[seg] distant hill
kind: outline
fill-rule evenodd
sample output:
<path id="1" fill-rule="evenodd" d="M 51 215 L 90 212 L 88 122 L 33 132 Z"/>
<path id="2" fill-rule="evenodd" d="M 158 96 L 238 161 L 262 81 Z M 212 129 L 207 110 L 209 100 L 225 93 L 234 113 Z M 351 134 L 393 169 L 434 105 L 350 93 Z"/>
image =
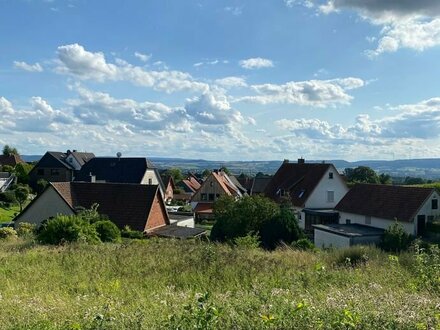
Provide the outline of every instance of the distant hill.
<path id="1" fill-rule="evenodd" d="M 371 160 L 351 162 L 343 160 L 325 160 L 324 162 L 334 164 L 337 169 L 342 172 L 345 168 L 361 166 L 367 166 L 372 168 L 379 173 L 386 173 L 394 177 L 404 177 L 408 176 L 417 177 L 421 177 L 427 179 L 440 179 L 440 158 L 432 158 L 428 159 L 411 159 L 387 161 L 379 160 Z M 175 167 L 179 168 L 183 171 L 189 171 L 200 172 L 206 169 L 217 169 L 223 166 L 227 167 L 232 173 L 237 174 L 243 173 L 253 175 L 259 172 L 270 174 L 274 174 L 281 164 L 283 160 L 261 161 L 212 161 L 200 159 L 166 158 L 162 157 L 152 157 L 148 158 L 160 169 L 165 169 Z M 37 161 L 43 156 L 40 155 L 21 155 L 26 162 Z M 324 160 L 307 160 L 306 158 L 306 162 L 320 163 Z"/>

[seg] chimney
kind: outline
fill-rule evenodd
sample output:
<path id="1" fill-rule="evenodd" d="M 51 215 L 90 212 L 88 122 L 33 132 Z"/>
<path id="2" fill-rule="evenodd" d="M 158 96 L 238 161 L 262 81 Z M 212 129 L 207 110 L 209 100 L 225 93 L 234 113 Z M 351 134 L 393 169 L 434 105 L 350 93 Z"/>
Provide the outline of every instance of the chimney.
<path id="1" fill-rule="evenodd" d="M 301 157 L 301 158 L 298 159 L 298 164 L 304 164 L 305 163 L 305 159 Z"/>
<path id="2" fill-rule="evenodd" d="M 96 181 L 96 176 L 94 175 L 90 172 L 89 176 L 90 174 L 90 181 L 91 183 L 95 183 Z"/>
<path id="3" fill-rule="evenodd" d="M 289 163 L 289 159 L 284 159 L 283 164 L 285 164 Z"/>

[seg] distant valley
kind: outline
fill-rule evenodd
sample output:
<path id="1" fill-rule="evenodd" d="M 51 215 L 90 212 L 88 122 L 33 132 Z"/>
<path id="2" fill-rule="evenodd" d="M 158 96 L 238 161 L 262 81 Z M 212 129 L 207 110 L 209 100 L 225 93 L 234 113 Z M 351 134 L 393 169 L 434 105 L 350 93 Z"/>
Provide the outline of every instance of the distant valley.
<path id="1" fill-rule="evenodd" d="M 371 160 L 351 162 L 343 160 L 323 160 L 327 163 L 333 163 L 341 173 L 346 167 L 368 166 L 380 173 L 385 173 L 395 177 L 404 177 L 408 176 L 415 177 L 420 177 L 426 179 L 440 179 L 440 158 L 433 158 L 429 159 L 410 159 L 389 161 L 377 160 Z M 212 161 L 200 159 L 167 158 L 159 157 L 150 157 L 150 159 L 158 168 L 163 169 L 175 167 L 179 168 L 183 171 L 201 172 L 205 169 L 211 170 L 225 166 L 234 174 L 244 173 L 250 175 L 254 175 L 259 172 L 267 174 L 272 174 L 276 172 L 283 160 L 261 161 Z M 23 155 L 22 157 L 26 162 L 38 161 L 42 155 Z M 321 163 L 322 160 L 306 160 L 306 162 Z M 289 161 L 295 162 L 298 160 L 294 159 Z"/>

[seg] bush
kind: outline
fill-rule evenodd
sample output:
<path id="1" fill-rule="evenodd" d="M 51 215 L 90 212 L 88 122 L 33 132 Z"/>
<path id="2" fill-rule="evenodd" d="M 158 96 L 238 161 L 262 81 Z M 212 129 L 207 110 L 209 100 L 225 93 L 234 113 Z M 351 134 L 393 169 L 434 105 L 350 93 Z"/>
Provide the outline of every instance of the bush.
<path id="1" fill-rule="evenodd" d="M 362 246 L 352 246 L 352 247 L 341 249 L 335 250 L 331 253 L 334 254 L 334 264 L 338 266 L 347 266 L 354 267 L 362 265 L 367 263 L 370 258 L 368 254 L 368 249 Z"/>
<path id="2" fill-rule="evenodd" d="M 303 237 L 302 231 L 299 227 L 296 217 L 288 206 L 281 206 L 279 214 L 270 219 L 263 224 L 260 230 L 261 241 L 263 246 L 268 249 L 274 249 L 282 242 L 289 244 Z"/>
<path id="3" fill-rule="evenodd" d="M 2 227 L 4 228 L 0 228 L 0 239 L 7 239 L 5 240 L 12 239 L 16 239 L 17 237 L 17 233 L 13 228 L 9 227 Z"/>
<path id="4" fill-rule="evenodd" d="M 413 240 L 413 238 L 410 234 L 406 233 L 402 225 L 397 222 L 391 225 L 388 229 L 386 229 L 381 239 L 380 246 L 383 250 L 393 252 L 398 252 L 407 250 L 410 246 Z"/>
<path id="5" fill-rule="evenodd" d="M 28 238 L 33 236 L 36 232 L 36 225 L 31 223 L 24 222 L 20 222 L 22 223 L 19 223 L 16 230 L 19 237 L 21 237 Z"/>
<path id="6" fill-rule="evenodd" d="M 100 220 L 102 221 L 94 222 L 93 226 L 98 234 L 99 237 L 102 242 L 120 242 L 121 240 L 121 233 L 119 229 L 114 223 L 109 220 Z"/>
<path id="7" fill-rule="evenodd" d="M 131 229 L 129 226 L 125 226 L 122 230 L 121 232 L 121 236 L 125 238 L 137 239 L 141 239 L 144 238 L 144 233 L 140 231 L 136 231 Z"/>
<path id="8" fill-rule="evenodd" d="M 14 191 L 10 190 L 0 193 L 0 201 L 6 202 L 7 203 L 12 203 L 10 204 L 16 203 L 16 199 Z"/>
<path id="9" fill-rule="evenodd" d="M 292 244 L 292 247 L 299 250 L 306 251 L 316 251 L 316 248 L 313 242 L 306 238 L 302 238 Z"/>
<path id="10" fill-rule="evenodd" d="M 80 217 L 75 215 L 68 216 L 60 215 L 44 223 L 39 231 L 38 238 L 39 241 L 45 244 L 50 244 L 57 245 L 66 242 L 72 242 L 81 241 L 89 243 L 96 243 L 100 241 L 98 234 L 94 226 Z"/>
<path id="11" fill-rule="evenodd" d="M 245 248 L 258 248 L 260 245 L 260 239 L 258 235 L 254 234 L 250 234 L 243 237 L 238 237 L 233 240 L 234 244 L 238 247 Z"/>

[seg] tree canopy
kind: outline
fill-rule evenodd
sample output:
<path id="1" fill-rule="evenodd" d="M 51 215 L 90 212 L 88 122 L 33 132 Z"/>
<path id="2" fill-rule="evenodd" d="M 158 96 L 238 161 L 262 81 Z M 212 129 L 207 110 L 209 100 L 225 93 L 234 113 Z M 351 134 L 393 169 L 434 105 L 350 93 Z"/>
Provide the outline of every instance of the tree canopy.
<path id="1" fill-rule="evenodd" d="M 5 145 L 3 149 L 3 154 L 4 156 L 17 155 L 19 154 L 16 148 L 10 147 L 9 145 Z"/>
<path id="2" fill-rule="evenodd" d="M 344 171 L 346 177 L 348 182 L 363 183 L 380 183 L 380 181 L 379 177 L 375 171 L 369 167 L 365 166 L 358 166 L 360 167 L 352 168 L 346 168 Z"/>

